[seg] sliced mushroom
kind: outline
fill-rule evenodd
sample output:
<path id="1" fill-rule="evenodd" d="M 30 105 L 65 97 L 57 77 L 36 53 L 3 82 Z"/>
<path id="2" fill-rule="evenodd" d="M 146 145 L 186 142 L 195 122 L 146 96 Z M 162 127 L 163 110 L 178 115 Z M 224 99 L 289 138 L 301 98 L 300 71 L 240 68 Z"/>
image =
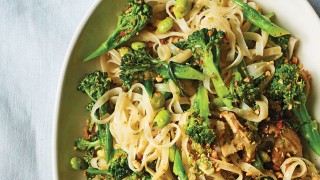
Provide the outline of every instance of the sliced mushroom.
<path id="1" fill-rule="evenodd" d="M 287 126 L 278 126 L 274 124 L 269 124 L 263 127 L 263 133 L 267 135 L 268 136 L 274 136 L 275 139 L 272 151 L 272 162 L 273 162 L 275 166 L 280 167 L 281 165 L 284 161 L 286 156 L 293 156 L 302 157 L 302 147 L 301 142 L 297 134 Z"/>
<path id="2" fill-rule="evenodd" d="M 226 157 L 237 152 L 241 150 L 244 150 L 243 159 L 245 162 L 250 162 L 254 159 L 256 147 L 258 145 L 252 140 L 253 138 L 252 133 L 251 133 L 244 127 L 243 127 L 237 119 L 234 113 L 225 111 L 220 114 L 221 117 L 225 118 L 231 129 L 234 134 L 234 137 L 232 141 L 228 143 L 225 143 L 221 148 L 222 154 L 225 158 Z"/>

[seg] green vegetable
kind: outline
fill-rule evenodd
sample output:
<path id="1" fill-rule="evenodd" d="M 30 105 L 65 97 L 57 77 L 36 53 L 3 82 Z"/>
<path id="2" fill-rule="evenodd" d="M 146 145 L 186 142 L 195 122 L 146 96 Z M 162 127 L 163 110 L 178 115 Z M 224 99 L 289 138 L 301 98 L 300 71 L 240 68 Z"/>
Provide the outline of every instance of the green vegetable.
<path id="1" fill-rule="evenodd" d="M 131 48 L 136 51 L 137 50 L 142 48 L 146 48 L 146 44 L 143 42 L 135 42 L 131 44 Z"/>
<path id="2" fill-rule="evenodd" d="M 173 170 L 174 174 L 178 176 L 179 178 L 179 180 L 188 180 L 188 177 L 185 171 L 182 161 L 179 151 L 175 146 L 171 146 L 173 147 L 170 147 L 170 151 L 175 151 L 174 154 L 173 166 Z"/>
<path id="3" fill-rule="evenodd" d="M 113 83 L 106 73 L 100 71 L 96 71 L 94 72 L 86 75 L 83 80 L 79 83 L 78 90 L 79 90 L 87 94 L 93 102 L 96 102 L 104 93 L 112 88 L 114 84 Z M 112 155 L 113 147 L 113 140 L 109 127 L 108 123 L 104 125 L 99 124 L 98 127 L 98 137 L 99 141 L 102 145 L 105 151 L 106 157 L 106 161 L 108 162 Z M 108 102 L 99 108 L 99 112 L 95 114 L 99 117 L 100 117 L 105 115 L 111 111 L 109 104 L 108 105 Z M 88 110 L 88 105 L 87 108 Z"/>
<path id="4" fill-rule="evenodd" d="M 236 103 L 239 104 L 242 102 L 244 102 L 250 106 L 252 106 L 251 107 L 255 105 L 255 101 L 260 99 L 261 97 L 261 92 L 259 88 L 254 86 L 256 85 L 253 82 L 253 77 L 250 77 L 247 71 L 246 66 L 244 61 L 243 61 L 237 66 L 233 67 L 233 78 L 230 84 L 229 90 Z"/>
<path id="5" fill-rule="evenodd" d="M 177 19 L 183 18 L 186 14 L 190 11 L 192 3 L 190 0 L 176 0 L 175 5 L 173 8 L 174 15 L 175 15 Z"/>
<path id="6" fill-rule="evenodd" d="M 115 48 L 132 38 L 138 32 L 144 28 L 147 23 L 151 20 L 152 16 L 152 7 L 147 4 L 142 0 L 130 0 L 128 3 L 128 7 L 126 11 L 120 16 L 119 16 L 116 28 L 105 42 L 94 52 L 86 58 L 85 57 L 84 61 L 87 61 L 96 57 L 104 53 L 105 52 Z"/>
<path id="7" fill-rule="evenodd" d="M 176 150 L 176 147 L 175 146 L 171 146 L 169 150 L 169 160 L 170 162 L 174 162 Z"/>
<path id="8" fill-rule="evenodd" d="M 130 48 L 126 47 L 122 47 L 118 49 L 118 51 L 121 57 L 123 57 L 125 54 L 133 52 L 132 51 Z"/>
<path id="9" fill-rule="evenodd" d="M 220 57 L 220 48 L 221 44 L 225 41 L 225 33 L 221 31 L 217 31 L 216 29 L 205 29 L 205 28 L 195 32 L 188 37 L 188 46 L 193 52 L 193 56 L 201 61 L 200 64 L 203 69 L 210 75 L 212 81 L 215 89 L 218 96 L 223 99 L 224 104 L 229 108 L 233 108 L 232 102 L 230 99 L 230 94 L 227 87 L 225 85 L 220 73 L 219 65 Z M 215 52 L 214 54 L 212 53 L 213 49 Z"/>
<path id="10" fill-rule="evenodd" d="M 179 86 L 177 79 L 194 79 L 202 81 L 205 78 L 203 74 L 192 68 L 190 66 L 178 64 L 172 64 L 172 62 L 168 64 L 153 58 L 146 49 L 137 49 L 139 50 L 131 52 L 122 57 L 121 61 L 120 70 L 121 70 L 120 79 L 124 86 L 129 89 L 133 83 L 144 83 L 145 81 L 149 81 L 154 82 L 157 76 L 161 76 L 165 79 L 171 79 Z"/>
<path id="11" fill-rule="evenodd" d="M 75 148 L 76 150 L 83 151 L 88 150 L 96 146 L 100 145 L 101 141 L 100 143 L 100 140 L 90 141 L 88 141 L 83 138 L 78 138 L 75 142 Z"/>
<path id="12" fill-rule="evenodd" d="M 167 110 L 164 109 L 160 110 L 154 119 L 153 124 L 155 127 L 159 127 L 161 128 L 165 126 L 170 122 L 171 116 L 170 112 Z"/>
<path id="13" fill-rule="evenodd" d="M 270 34 L 271 36 L 276 37 L 282 36 L 285 35 L 290 34 L 289 32 L 273 23 L 264 18 L 260 13 L 246 3 L 245 3 L 241 0 L 231 0 L 235 3 L 241 7 L 242 7 L 244 16 L 245 18 L 256 26 Z"/>
<path id="14" fill-rule="evenodd" d="M 273 80 L 269 86 L 267 93 L 270 98 L 276 101 L 281 101 L 284 105 L 284 109 L 292 110 L 298 119 L 300 123 L 301 127 L 300 128 L 302 137 L 304 138 L 316 154 L 320 155 L 320 136 L 317 122 L 311 118 L 306 107 L 307 96 L 304 90 L 305 83 L 303 79 L 299 75 L 299 68 L 294 64 L 284 64 L 276 70 Z"/>
<path id="15" fill-rule="evenodd" d="M 162 108 L 164 106 L 165 102 L 165 95 L 163 93 L 159 92 L 155 92 L 152 97 L 151 102 L 152 107 L 156 110 Z"/>
<path id="16" fill-rule="evenodd" d="M 174 21 L 172 18 L 168 17 L 164 19 L 165 20 L 160 21 L 157 27 L 156 33 L 162 34 L 167 32 L 168 31 L 173 27 Z"/>
<path id="17" fill-rule="evenodd" d="M 212 128 L 210 127 L 209 118 L 208 118 L 210 114 L 209 105 L 208 93 L 206 89 L 202 86 L 199 86 L 194 103 L 194 104 L 191 110 L 192 111 L 192 115 L 188 118 L 187 122 L 187 126 L 186 133 L 191 139 L 192 140 L 202 146 L 210 145 L 211 146 L 215 142 L 216 136 L 216 135 Z"/>
<path id="18" fill-rule="evenodd" d="M 291 36 L 290 34 L 288 35 L 286 35 L 278 37 L 271 37 L 271 39 L 273 42 L 281 47 L 281 51 L 282 51 L 284 57 L 287 57 L 288 51 L 288 43 Z"/>
<path id="19" fill-rule="evenodd" d="M 89 168 L 88 168 L 86 172 L 90 174 L 102 174 L 107 175 L 108 178 L 117 180 L 121 180 L 126 177 L 132 174 L 134 172 L 129 168 L 128 161 L 128 154 L 124 151 L 120 149 L 118 149 L 114 151 L 114 154 L 112 158 L 109 163 L 108 168 L 107 170 L 100 170 Z"/>
<path id="20" fill-rule="evenodd" d="M 258 151 L 258 154 L 262 162 L 271 162 L 271 159 L 269 155 L 264 151 L 260 151 L 262 150 Z"/>
<path id="21" fill-rule="evenodd" d="M 108 122 L 107 124 L 106 122 L 105 127 L 103 125 L 99 124 L 98 127 L 98 137 L 104 149 L 104 152 L 106 156 L 106 162 L 108 163 L 110 160 L 113 153 L 113 138 L 110 131 Z"/>
<path id="22" fill-rule="evenodd" d="M 260 28 L 256 26 L 254 24 L 252 25 L 251 26 L 249 30 L 249 32 L 257 32 Z M 264 16 L 269 19 L 273 17 L 274 15 L 275 17 L 275 13 L 270 13 Z"/>
<path id="23" fill-rule="evenodd" d="M 87 166 L 83 160 L 81 158 L 77 157 L 73 157 L 70 161 L 71 167 L 76 170 L 78 170 L 85 169 Z"/>

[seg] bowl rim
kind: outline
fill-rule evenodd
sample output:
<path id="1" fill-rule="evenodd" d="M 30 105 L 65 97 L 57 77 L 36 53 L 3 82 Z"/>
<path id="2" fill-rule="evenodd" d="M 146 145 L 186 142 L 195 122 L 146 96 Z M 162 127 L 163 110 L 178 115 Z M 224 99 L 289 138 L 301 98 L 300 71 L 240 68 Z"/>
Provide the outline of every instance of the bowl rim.
<path id="1" fill-rule="evenodd" d="M 53 178 L 54 180 L 58 180 L 58 153 L 57 149 L 58 141 L 58 128 L 60 109 L 62 91 L 64 87 L 64 81 L 67 68 L 70 62 L 70 59 L 72 54 L 74 50 L 74 46 L 75 46 L 84 28 L 91 16 L 103 0 L 96 0 L 86 12 L 81 20 L 79 25 L 77 26 L 75 31 L 69 44 L 61 67 L 56 96 L 55 97 L 54 113 L 53 117 L 54 116 L 52 124 L 53 129 L 52 130 L 52 145 L 51 149 L 52 157 L 51 155 L 52 161 L 52 166 Z"/>
<path id="2" fill-rule="evenodd" d="M 61 67 L 58 84 L 56 92 L 57 92 L 55 98 L 54 111 L 52 125 L 52 130 L 51 135 L 52 133 L 51 143 L 52 147 L 51 148 L 51 155 L 53 178 L 54 180 L 58 180 L 58 153 L 57 149 L 58 139 L 58 125 L 59 121 L 60 107 L 62 91 L 64 87 L 64 81 L 67 68 L 70 62 L 70 59 L 72 54 L 74 50 L 74 46 L 75 46 L 84 28 L 91 16 L 101 3 L 104 0 L 95 0 L 91 6 L 86 12 L 81 20 L 79 25 L 77 26 L 70 42 L 64 58 L 64 60 Z M 309 1 L 300 2 L 302 3 L 307 7 L 310 13 L 317 21 L 320 25 L 320 17 L 312 6 Z"/>

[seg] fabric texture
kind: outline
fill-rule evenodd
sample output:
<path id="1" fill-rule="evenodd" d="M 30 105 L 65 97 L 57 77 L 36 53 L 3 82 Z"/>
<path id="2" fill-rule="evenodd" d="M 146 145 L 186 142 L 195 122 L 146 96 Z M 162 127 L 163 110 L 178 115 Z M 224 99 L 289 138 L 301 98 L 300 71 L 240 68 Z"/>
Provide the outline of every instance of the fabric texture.
<path id="1" fill-rule="evenodd" d="M 0 131 L 0 169 L 1 179 L 11 179 L 18 180 L 23 179 L 42 180 L 52 179 L 52 161 L 51 157 L 52 141 L 52 125 L 55 99 L 59 76 L 64 57 L 70 41 L 74 32 L 89 8 L 95 1 L 88 0 L 0 0 L 0 102 L 0 122 L 1 126 Z M 320 15 L 320 4 L 319 0 L 309 0 L 318 13 Z"/>

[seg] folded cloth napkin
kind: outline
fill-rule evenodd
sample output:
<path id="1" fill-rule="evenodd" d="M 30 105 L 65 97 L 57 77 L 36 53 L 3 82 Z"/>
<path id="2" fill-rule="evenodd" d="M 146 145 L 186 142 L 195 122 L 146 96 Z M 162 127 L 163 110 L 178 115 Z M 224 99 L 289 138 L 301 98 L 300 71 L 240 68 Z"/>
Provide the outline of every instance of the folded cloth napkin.
<path id="1" fill-rule="evenodd" d="M 320 1 L 318 0 L 309 0 L 310 4 L 312 5 L 316 12 L 317 12 L 318 16 L 320 16 Z"/>
<path id="2" fill-rule="evenodd" d="M 84 0 L 19 0 L 0 0 L 0 86 L 0 169 L 1 179 L 12 179 L 16 180 L 25 179 L 52 179 L 51 139 L 52 125 L 55 96 L 59 77 L 60 69 L 69 43 L 76 28 L 84 15 L 94 1 Z M 320 14 L 320 4 L 319 0 L 309 0 L 319 14 Z"/>
<path id="3" fill-rule="evenodd" d="M 94 1 L 82 0 L 0 0 L 0 94 L 0 172 L 2 180 L 10 179 L 19 180 L 30 179 L 35 180 L 39 179 L 48 180 L 52 179 L 52 163 L 51 159 L 52 129 L 53 113 L 56 93 L 60 71 L 67 48 L 75 31 L 81 20 Z"/>

